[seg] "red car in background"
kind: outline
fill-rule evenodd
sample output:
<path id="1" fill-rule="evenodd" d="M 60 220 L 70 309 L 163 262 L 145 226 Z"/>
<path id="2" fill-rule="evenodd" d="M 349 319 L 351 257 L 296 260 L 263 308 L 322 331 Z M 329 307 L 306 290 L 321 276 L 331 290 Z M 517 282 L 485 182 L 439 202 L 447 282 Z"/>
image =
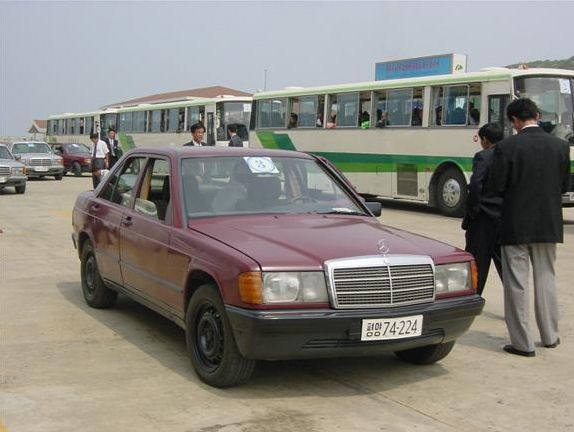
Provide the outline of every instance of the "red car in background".
<path id="1" fill-rule="evenodd" d="M 484 300 L 476 294 L 476 267 L 472 255 L 441 242 L 382 225 L 377 218 L 381 212 L 380 202 L 364 202 L 337 170 L 316 156 L 291 151 L 212 147 L 187 147 L 155 149 L 134 148 L 124 156 L 96 189 L 79 195 L 73 208 L 73 241 L 80 259 L 82 293 L 89 306 L 96 308 L 110 308 L 121 292 L 184 327 L 192 364 L 199 377 L 211 386 L 228 387 L 248 381 L 257 361 L 350 356 L 374 356 L 390 351 L 409 363 L 430 364 L 445 357 L 483 308 Z"/>
<path id="2" fill-rule="evenodd" d="M 80 143 L 57 143 L 51 145 L 55 153 L 63 157 L 64 161 L 64 175 L 71 171 L 76 176 L 80 176 L 85 172 L 91 172 L 92 155 L 89 147 Z"/>

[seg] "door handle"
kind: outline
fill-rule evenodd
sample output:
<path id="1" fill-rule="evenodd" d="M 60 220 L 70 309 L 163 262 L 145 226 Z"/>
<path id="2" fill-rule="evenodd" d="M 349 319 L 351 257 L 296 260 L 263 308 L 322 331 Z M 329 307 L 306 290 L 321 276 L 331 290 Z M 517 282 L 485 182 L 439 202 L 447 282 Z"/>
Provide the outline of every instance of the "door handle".
<path id="1" fill-rule="evenodd" d="M 100 205 L 98 204 L 93 204 L 90 208 L 91 211 L 98 211 L 100 209 Z"/>
<path id="2" fill-rule="evenodd" d="M 127 226 L 131 226 L 133 224 L 133 220 L 132 220 L 131 216 L 126 216 L 122 221 L 122 225 Z"/>

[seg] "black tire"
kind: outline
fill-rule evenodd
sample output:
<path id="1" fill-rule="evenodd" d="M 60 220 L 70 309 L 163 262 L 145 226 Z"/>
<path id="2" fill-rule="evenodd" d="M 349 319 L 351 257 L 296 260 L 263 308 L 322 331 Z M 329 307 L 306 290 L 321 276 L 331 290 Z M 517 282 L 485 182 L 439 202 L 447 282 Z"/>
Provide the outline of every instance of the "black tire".
<path id="1" fill-rule="evenodd" d="M 427 365 L 432 364 L 446 357 L 452 349 L 455 343 L 455 341 L 445 343 L 420 347 L 397 352 L 395 353 L 400 359 L 409 363 L 420 365 Z"/>
<path id="2" fill-rule="evenodd" d="M 26 189 L 26 184 L 18 186 L 15 186 L 15 190 L 17 194 L 24 194 Z"/>
<path id="3" fill-rule="evenodd" d="M 254 369 L 256 362 L 243 357 L 237 348 L 229 320 L 226 315 L 223 303 L 217 289 L 212 285 L 206 284 L 198 288 L 191 298 L 186 315 L 186 342 L 191 358 L 192 365 L 200 379 L 211 386 L 223 388 L 239 385 L 248 381 Z"/>
<path id="4" fill-rule="evenodd" d="M 94 251 L 91 243 L 88 239 L 83 245 L 81 257 L 81 281 L 83 294 L 86 302 L 90 307 L 101 309 L 113 306 L 117 298 L 117 292 L 110 289 L 106 286 L 100 275 L 98 268 Z"/>
<path id="5" fill-rule="evenodd" d="M 443 215 L 453 217 L 459 217 L 463 216 L 467 197 L 467 186 L 466 179 L 459 170 L 452 168 L 447 168 L 440 176 L 438 180 L 436 192 L 436 200 L 438 209 Z"/>
<path id="6" fill-rule="evenodd" d="M 63 172 L 62 174 L 58 174 L 54 176 L 55 180 L 59 181 L 62 180 L 63 176 Z"/>
<path id="7" fill-rule="evenodd" d="M 72 166 L 71 171 L 73 172 L 74 176 L 78 177 L 82 176 L 82 168 L 79 162 L 74 162 Z"/>

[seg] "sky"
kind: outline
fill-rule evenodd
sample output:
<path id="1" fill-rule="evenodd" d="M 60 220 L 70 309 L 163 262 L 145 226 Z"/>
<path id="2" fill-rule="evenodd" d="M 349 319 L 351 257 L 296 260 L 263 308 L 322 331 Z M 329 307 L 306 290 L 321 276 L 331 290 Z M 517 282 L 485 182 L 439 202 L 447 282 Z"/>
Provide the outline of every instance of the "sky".
<path id="1" fill-rule="evenodd" d="M 469 71 L 491 66 L 500 66 L 529 60 L 569 58 L 574 54 L 573 1 L 347 1 L 208 1 L 0 1 L 0 136 L 25 135 L 33 119 L 44 119 L 53 114 L 91 111 L 110 103 L 152 94 L 217 85 L 253 92 L 264 88 L 267 69 L 266 89 L 275 90 L 290 86 L 313 86 L 374 80 L 375 63 L 386 60 L 449 53 L 467 54 Z"/>

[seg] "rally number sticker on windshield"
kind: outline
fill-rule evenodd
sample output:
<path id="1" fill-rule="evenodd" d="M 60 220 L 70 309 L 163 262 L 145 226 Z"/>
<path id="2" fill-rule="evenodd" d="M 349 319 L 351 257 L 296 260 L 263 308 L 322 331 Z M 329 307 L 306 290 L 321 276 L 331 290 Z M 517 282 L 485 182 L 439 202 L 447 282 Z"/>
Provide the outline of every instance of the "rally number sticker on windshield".
<path id="1" fill-rule="evenodd" d="M 259 174 L 263 173 L 270 174 L 275 174 L 280 173 L 270 157 L 244 157 L 244 161 L 245 160 L 251 172 L 255 174 Z"/>

